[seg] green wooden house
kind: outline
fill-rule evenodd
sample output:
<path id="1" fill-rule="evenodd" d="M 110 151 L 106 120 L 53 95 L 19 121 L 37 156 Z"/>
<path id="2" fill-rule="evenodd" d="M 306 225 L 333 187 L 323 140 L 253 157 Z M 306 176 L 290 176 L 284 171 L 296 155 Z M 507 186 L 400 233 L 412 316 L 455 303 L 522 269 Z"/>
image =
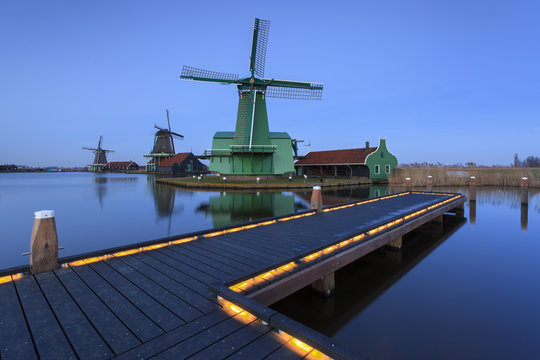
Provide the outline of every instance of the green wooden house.
<path id="1" fill-rule="evenodd" d="M 387 180 L 389 173 L 390 175 L 398 164 L 397 157 L 388 151 L 386 144 L 386 139 L 381 138 L 377 147 L 370 147 L 368 141 L 364 148 L 309 152 L 305 157 L 295 163 L 296 175 L 300 175 L 327 177 L 366 177 L 372 180 Z"/>

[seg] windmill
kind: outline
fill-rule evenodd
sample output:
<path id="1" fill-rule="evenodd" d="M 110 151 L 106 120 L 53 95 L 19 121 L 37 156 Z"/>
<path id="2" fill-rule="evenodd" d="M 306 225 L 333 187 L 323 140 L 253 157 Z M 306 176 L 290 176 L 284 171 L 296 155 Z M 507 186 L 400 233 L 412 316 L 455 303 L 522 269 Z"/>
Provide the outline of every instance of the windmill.
<path id="1" fill-rule="evenodd" d="M 168 128 L 163 128 L 154 123 L 154 128 L 158 129 L 154 136 L 154 145 L 152 150 L 150 154 L 143 156 L 152 158 L 147 165 L 147 171 L 156 171 L 162 159 L 170 157 L 176 155 L 174 144 L 174 137 L 179 137 L 177 138 L 183 139 L 183 135 L 177 133 L 172 131 L 170 123 L 169 111 L 170 110 L 166 109 L 166 113 L 168 125 Z"/>
<path id="2" fill-rule="evenodd" d="M 318 100 L 322 98 L 323 83 L 281 80 L 264 77 L 266 53 L 270 22 L 266 20 L 255 18 L 251 48 L 249 68 L 250 75 L 242 78 L 236 74 L 222 73 L 200 69 L 184 65 L 179 79 L 226 84 L 236 84 L 238 89 L 239 100 L 235 132 L 217 132 L 214 137 L 212 150 L 205 151 L 205 155 L 210 159 L 210 170 L 228 174 L 280 174 L 294 171 L 293 158 L 291 148 L 291 137 L 286 133 L 270 133 L 266 107 L 266 97 L 287 99 Z"/>
<path id="3" fill-rule="evenodd" d="M 109 150 L 101 148 L 102 140 L 102 136 L 100 136 L 97 148 L 83 147 L 81 148 L 83 149 L 92 151 L 95 155 L 93 164 L 89 166 L 89 170 L 92 171 L 96 172 L 101 171 L 103 167 L 107 164 L 107 160 L 106 155 L 109 152 L 114 152 L 114 150 Z"/>

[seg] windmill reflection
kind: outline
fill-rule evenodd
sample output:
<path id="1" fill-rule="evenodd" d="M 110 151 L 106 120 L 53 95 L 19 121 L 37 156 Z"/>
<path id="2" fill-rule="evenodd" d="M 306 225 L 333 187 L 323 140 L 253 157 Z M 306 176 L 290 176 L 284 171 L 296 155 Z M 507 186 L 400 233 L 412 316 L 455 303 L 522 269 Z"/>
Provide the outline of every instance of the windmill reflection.
<path id="1" fill-rule="evenodd" d="M 204 212 L 206 216 L 211 215 L 214 227 L 222 227 L 244 222 L 284 215 L 308 208 L 306 205 L 300 202 L 295 202 L 295 195 L 291 193 L 259 192 L 255 193 L 235 193 L 223 192 L 218 195 L 210 197 L 209 202 L 201 204 L 196 211 Z"/>
<path id="2" fill-rule="evenodd" d="M 183 212 L 184 208 L 184 204 L 180 203 L 176 209 L 175 204 L 177 189 L 174 187 L 166 185 L 156 183 L 154 177 L 148 177 L 148 185 L 150 189 L 154 199 L 155 206 L 157 217 L 157 221 L 160 219 L 168 219 L 168 229 L 167 234 L 171 236 L 171 226 L 173 214 L 178 214 Z"/>
<path id="3" fill-rule="evenodd" d="M 93 179 L 96 185 L 95 189 L 99 204 L 101 210 L 103 210 L 103 199 L 106 194 L 107 190 L 107 186 L 106 185 L 108 181 L 108 178 L 103 176 L 97 176 Z"/>

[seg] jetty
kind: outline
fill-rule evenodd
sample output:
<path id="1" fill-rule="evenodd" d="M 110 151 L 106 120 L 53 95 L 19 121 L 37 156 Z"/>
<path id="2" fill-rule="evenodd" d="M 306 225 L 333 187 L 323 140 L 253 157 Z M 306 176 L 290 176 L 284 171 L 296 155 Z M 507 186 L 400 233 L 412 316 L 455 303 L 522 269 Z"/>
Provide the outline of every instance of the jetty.
<path id="1" fill-rule="evenodd" d="M 400 248 L 405 234 L 427 223 L 441 225 L 444 215 L 463 217 L 464 196 L 459 194 L 407 191 L 401 193 L 222 228 L 176 236 L 139 244 L 59 259 L 60 266 L 57 270 L 31 275 L 27 266 L 0 271 L 0 358 L 5 359 L 59 358 L 102 359 L 112 358 L 239 359 L 343 359 L 362 358 L 362 354 L 352 354 L 325 336 L 279 313 L 268 306 L 308 285 L 327 297 L 334 289 L 334 271 L 383 246 Z"/>

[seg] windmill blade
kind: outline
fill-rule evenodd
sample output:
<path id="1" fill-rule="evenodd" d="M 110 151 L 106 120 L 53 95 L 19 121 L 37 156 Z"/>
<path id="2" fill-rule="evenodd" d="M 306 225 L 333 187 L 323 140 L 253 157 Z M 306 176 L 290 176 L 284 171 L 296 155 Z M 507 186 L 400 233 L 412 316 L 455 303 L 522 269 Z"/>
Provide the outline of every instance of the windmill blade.
<path id="1" fill-rule="evenodd" d="M 260 78 L 264 77 L 265 61 L 269 30 L 270 25 L 270 21 L 255 18 L 254 23 L 252 43 L 250 59 L 250 72 L 253 74 L 257 74 Z"/>
<path id="2" fill-rule="evenodd" d="M 266 96 L 268 97 L 288 99 L 313 100 L 318 100 L 322 99 L 322 93 L 324 85 L 323 83 L 306 82 L 284 80 L 272 79 L 263 79 L 267 84 Z"/>
<path id="3" fill-rule="evenodd" d="M 154 127 L 159 130 L 166 131 L 168 131 L 166 129 L 162 128 L 156 124 L 154 124 Z"/>
<path id="4" fill-rule="evenodd" d="M 98 150 L 99 149 L 87 147 L 83 146 L 82 149 L 94 151 Z"/>
<path id="5" fill-rule="evenodd" d="M 200 69 L 184 65 L 179 79 L 188 80 L 200 81 L 209 82 L 215 82 L 225 84 L 231 84 L 237 82 L 240 76 L 236 74 L 223 73 Z"/>
<path id="6" fill-rule="evenodd" d="M 102 136 L 100 136 L 98 144 L 98 149 L 101 148 Z"/>
<path id="7" fill-rule="evenodd" d="M 183 139 L 185 137 L 182 135 L 174 132 L 170 132 L 170 134 L 178 137 Z"/>
<path id="8" fill-rule="evenodd" d="M 169 111 L 170 110 L 166 109 L 166 113 L 168 124 L 168 128 L 170 134 L 171 130 L 169 115 Z"/>

